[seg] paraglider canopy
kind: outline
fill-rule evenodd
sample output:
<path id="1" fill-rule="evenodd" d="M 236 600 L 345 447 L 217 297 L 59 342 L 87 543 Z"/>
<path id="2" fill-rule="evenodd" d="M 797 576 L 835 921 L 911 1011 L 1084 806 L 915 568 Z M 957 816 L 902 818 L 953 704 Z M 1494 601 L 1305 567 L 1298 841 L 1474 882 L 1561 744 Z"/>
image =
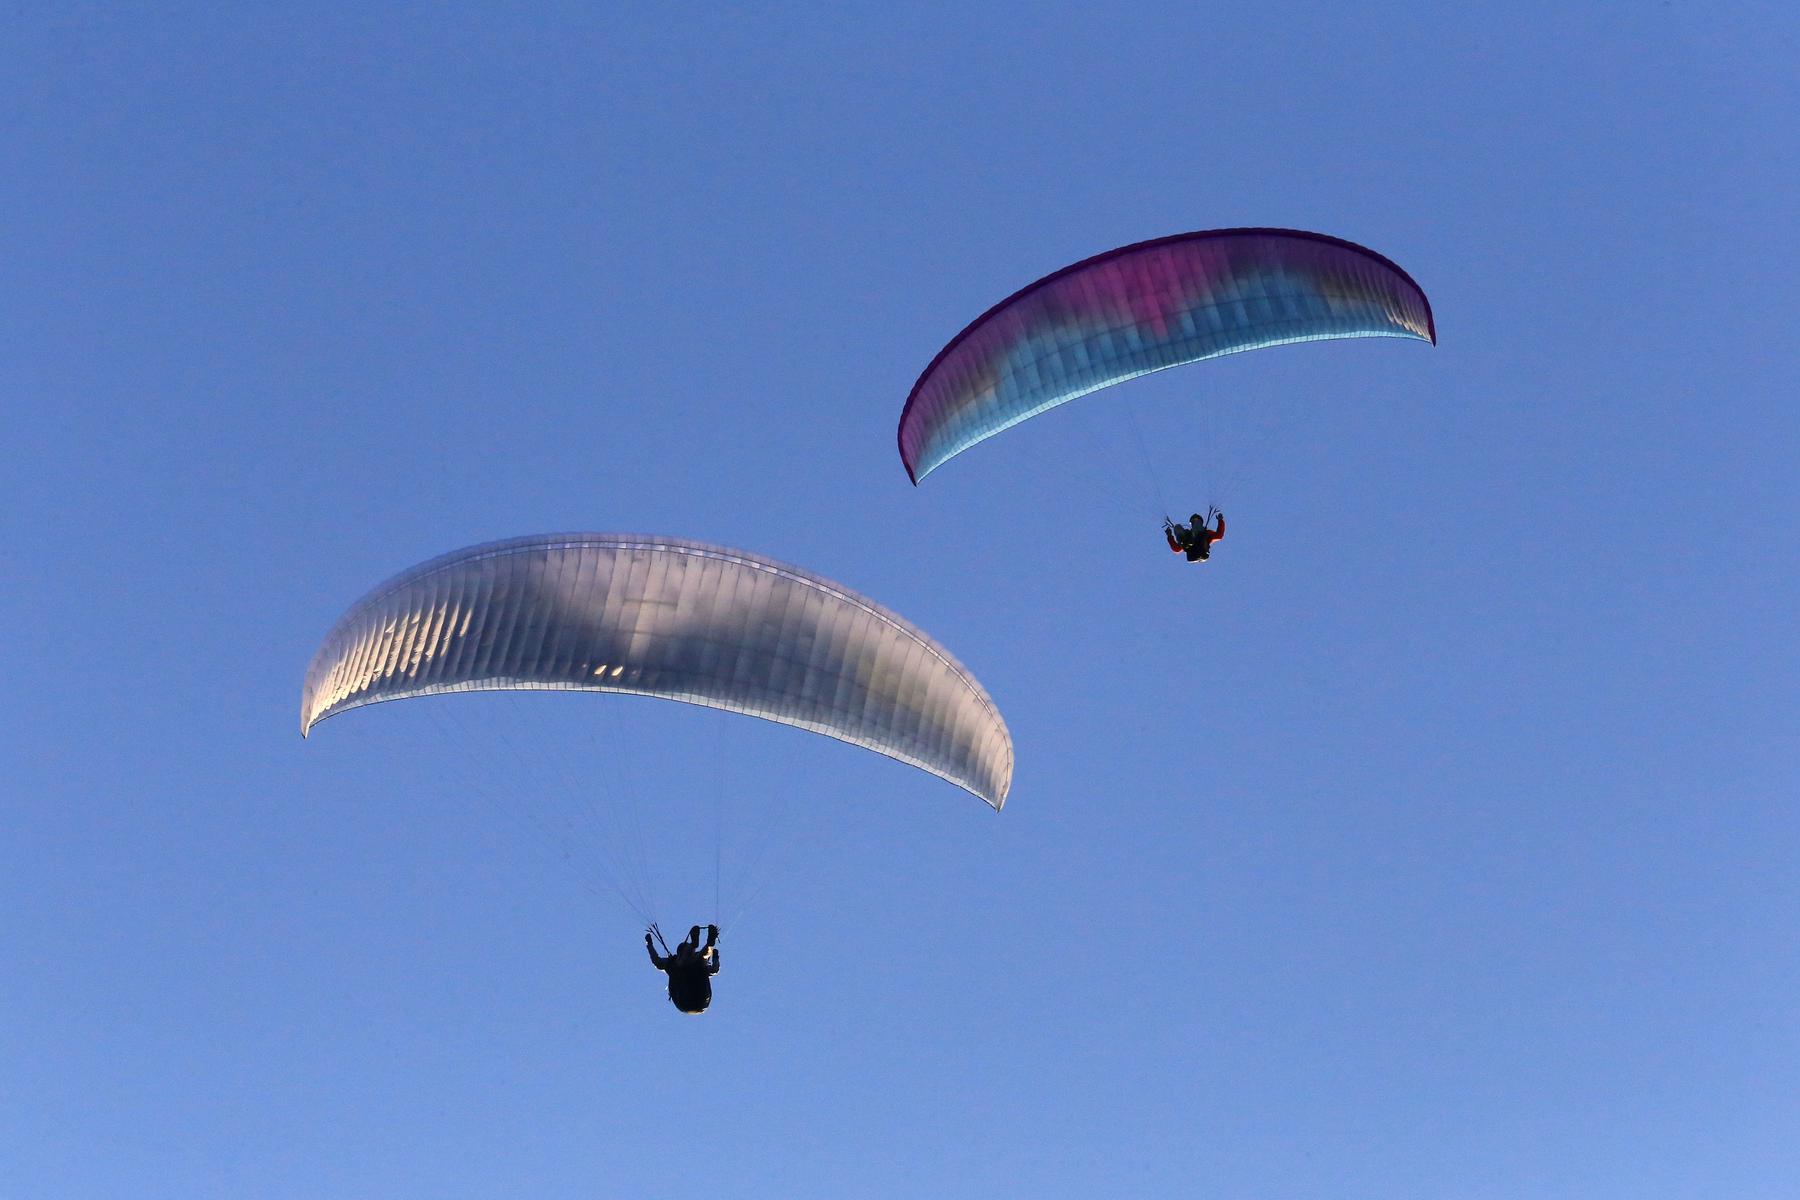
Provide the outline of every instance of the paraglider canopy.
<path id="1" fill-rule="evenodd" d="M 404 698 L 473 690 L 582 690 L 655 696 L 769 719 L 856 744 L 940 776 L 1001 808 L 1010 786 L 1014 754 L 1007 728 L 987 692 L 948 651 L 897 614 L 820 576 L 748 552 L 666 537 L 578 532 L 533 536 L 471 547 L 422 564 L 384 583 L 348 610 L 330 631 L 307 670 L 300 711 L 303 737 L 317 722 L 352 708 Z"/>
<path id="2" fill-rule="evenodd" d="M 957 453 L 1053 406 L 1143 374 L 1220 355 L 1293 342 L 1355 337 L 1401 337 L 1436 342 L 1430 303 L 1412 278 L 1389 259 L 1354 243 L 1306 231 L 1258 228 L 1194 232 L 1121 247 L 1062 269 L 1023 288 L 972 322 L 938 353 L 915 383 L 901 415 L 897 436 L 901 458 L 914 484 Z"/>

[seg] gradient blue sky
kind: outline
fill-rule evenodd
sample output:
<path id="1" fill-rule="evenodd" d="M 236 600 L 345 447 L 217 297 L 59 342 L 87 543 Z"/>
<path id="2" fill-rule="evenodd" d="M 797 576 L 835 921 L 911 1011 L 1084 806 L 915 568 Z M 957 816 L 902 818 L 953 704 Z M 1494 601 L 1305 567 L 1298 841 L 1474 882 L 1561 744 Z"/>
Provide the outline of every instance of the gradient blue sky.
<path id="1" fill-rule="evenodd" d="M 0 355 L 8 661 L 0 734 L 0 1197 L 650 1196 L 1787 1197 L 1800 1192 L 1800 1013 L 1795 384 L 1800 21 L 1791 5 L 830 7 L 766 17 L 564 6 L 7 6 L 0 90 Z M 494 537 L 566 529 L 655 531 L 738 545 L 803 564 L 880 599 L 949 644 L 993 692 L 1018 744 L 1015 792 L 999 817 L 945 783 L 825 740 L 640 701 L 450 697 L 353 713 L 298 738 L 300 674 L 335 615 L 381 577 L 439 552 Z M 1310 227 L 1376 247 L 1415 274 L 1435 302 L 1442 342 L 1297 346 L 1169 372 L 1049 414 L 909 486 L 892 443 L 900 403 L 934 351 L 992 301 L 1061 264 L 1130 240 L 1232 224 Z M 647 813 L 670 926 L 706 916 L 714 813 L 731 829 L 781 813 L 762 900 L 731 932 L 714 1012 L 677 1017 L 590 853 L 484 801 L 512 786 L 575 810 L 519 762 L 625 795 Z M 1230 466 L 1231 536 L 1205 569 L 1160 548 L 1154 490 L 1184 511 Z M 1155 464 L 1147 475 L 1128 434 L 1135 408 Z"/>

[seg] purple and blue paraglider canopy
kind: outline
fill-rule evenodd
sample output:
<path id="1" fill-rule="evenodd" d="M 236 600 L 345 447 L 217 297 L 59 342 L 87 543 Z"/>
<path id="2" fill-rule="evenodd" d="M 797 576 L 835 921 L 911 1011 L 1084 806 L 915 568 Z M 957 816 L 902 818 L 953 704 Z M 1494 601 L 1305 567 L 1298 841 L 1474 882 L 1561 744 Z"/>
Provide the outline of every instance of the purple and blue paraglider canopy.
<path id="1" fill-rule="evenodd" d="M 1026 419 L 1085 394 L 1151 372 L 1233 352 L 1303 341 L 1364 337 L 1401 337 L 1436 342 L 1431 306 L 1418 284 L 1391 260 L 1354 243 L 1315 233 L 1277 229 L 1234 229 L 1188 233 L 1122 247 L 1066 267 L 1025 287 L 978 318 L 941 350 L 914 385 L 900 419 L 898 441 L 902 459 L 914 483 L 954 455 Z"/>

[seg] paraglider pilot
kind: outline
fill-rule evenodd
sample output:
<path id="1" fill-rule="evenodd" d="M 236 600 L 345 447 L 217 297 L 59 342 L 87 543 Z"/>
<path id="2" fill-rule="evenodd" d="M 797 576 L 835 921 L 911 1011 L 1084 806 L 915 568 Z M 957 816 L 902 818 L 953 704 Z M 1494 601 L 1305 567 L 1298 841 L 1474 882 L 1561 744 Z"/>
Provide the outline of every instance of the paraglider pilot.
<path id="1" fill-rule="evenodd" d="M 719 931 L 717 926 L 708 924 L 705 946 L 700 947 L 700 929 L 698 925 L 692 927 L 686 940 L 679 943 L 674 953 L 659 957 L 655 944 L 661 933 L 654 924 L 645 932 L 645 945 L 653 965 L 668 975 L 668 997 L 681 1012 L 692 1014 L 704 1013 L 713 995 L 709 978 L 720 970 L 720 961 L 716 947 Z"/>
<path id="2" fill-rule="evenodd" d="M 1222 512 L 1210 507 L 1205 518 L 1195 512 L 1187 525 L 1178 525 L 1166 519 L 1164 525 L 1165 536 L 1170 550 L 1175 553 L 1185 553 L 1188 562 L 1206 561 L 1210 556 L 1212 543 L 1225 537 L 1225 520 Z M 1209 528 L 1209 519 L 1217 517 L 1217 530 Z"/>

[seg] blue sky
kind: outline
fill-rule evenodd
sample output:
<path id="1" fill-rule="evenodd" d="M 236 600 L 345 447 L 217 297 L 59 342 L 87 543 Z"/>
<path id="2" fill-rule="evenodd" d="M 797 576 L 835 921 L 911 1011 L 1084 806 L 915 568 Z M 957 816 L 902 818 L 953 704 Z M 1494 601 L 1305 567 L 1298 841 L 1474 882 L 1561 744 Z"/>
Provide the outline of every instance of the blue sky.
<path id="1" fill-rule="evenodd" d="M 12 646 L 0 733 L 0 1197 L 917 1196 L 1752 1197 L 1800 1190 L 1796 577 L 1797 18 L 1787 5 L 1457 6 L 822 8 L 773 16 L 598 12 L 587 6 L 11 8 L 0 107 L 0 383 L 10 436 L 0 488 Z M 920 773 L 824 740 L 664 705 L 596 697 L 455 697 L 355 712 L 298 738 L 300 674 L 336 614 L 380 578 L 437 553 L 497 536 L 580 529 L 660 532 L 747 547 L 841 579 L 930 630 L 978 674 L 1010 721 L 1019 769 L 1003 815 Z M 1442 344 L 1343 343 L 1285 348 L 1164 373 L 1044 416 L 908 486 L 892 437 L 906 389 L 940 345 L 998 297 L 1065 263 L 1131 240 L 1235 224 L 1313 228 L 1372 246 L 1407 267 L 1434 300 Z M 630 848 L 570 795 L 588 789 L 638 813 L 666 926 L 705 919 L 713 885 L 766 848 L 755 905 L 729 932 L 715 1010 L 696 1022 L 671 1011 L 606 880 Z M 1203 569 L 1160 548 L 1157 493 L 1183 510 L 1224 484 L 1232 534 Z"/>

